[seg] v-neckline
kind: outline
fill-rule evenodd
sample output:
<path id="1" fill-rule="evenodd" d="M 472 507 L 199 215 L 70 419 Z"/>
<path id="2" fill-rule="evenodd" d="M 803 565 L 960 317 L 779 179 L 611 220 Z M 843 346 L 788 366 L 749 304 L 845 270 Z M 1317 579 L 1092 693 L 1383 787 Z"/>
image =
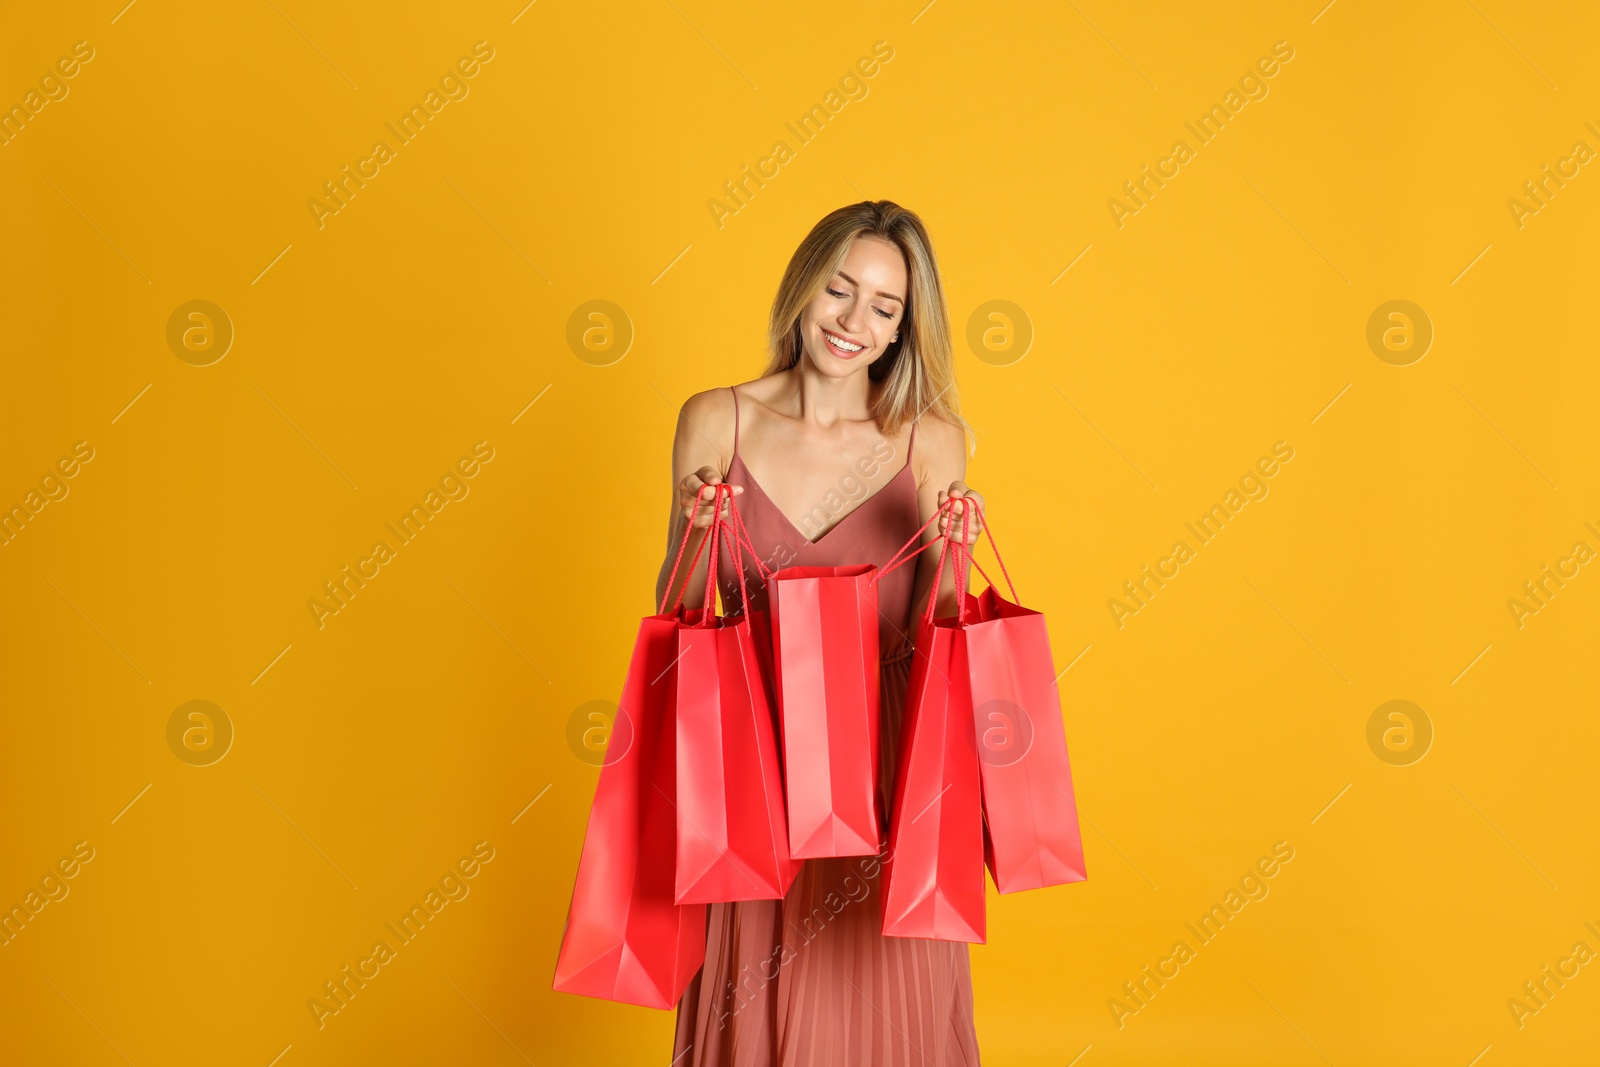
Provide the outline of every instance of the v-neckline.
<path id="1" fill-rule="evenodd" d="M 909 459 L 893 476 L 814 540 L 807 538 L 797 525 L 781 509 L 761 485 L 739 453 L 735 450 L 733 457 L 744 469 L 748 484 L 758 490 L 771 506 L 771 508 L 798 537 L 808 546 L 815 546 L 820 544 L 859 512 L 863 510 L 885 491 L 895 484 L 912 467 Z"/>

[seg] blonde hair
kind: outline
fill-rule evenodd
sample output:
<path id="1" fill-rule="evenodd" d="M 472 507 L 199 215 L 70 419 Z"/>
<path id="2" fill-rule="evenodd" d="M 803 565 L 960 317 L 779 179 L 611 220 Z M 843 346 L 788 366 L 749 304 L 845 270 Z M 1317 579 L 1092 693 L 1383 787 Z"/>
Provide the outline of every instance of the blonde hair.
<path id="1" fill-rule="evenodd" d="M 894 243 L 906 258 L 909 284 L 898 337 L 868 369 L 869 379 L 880 384 L 872 413 L 882 433 L 893 437 L 910 420 L 931 413 L 959 426 L 966 436 L 973 430 L 959 412 L 949 317 L 931 239 L 922 220 L 913 212 L 889 200 L 859 202 L 831 212 L 814 226 L 790 258 L 773 303 L 769 325 L 769 361 L 762 378 L 796 367 L 803 352 L 798 324 L 804 308 L 825 288 L 842 265 L 855 238 L 869 235 Z"/>

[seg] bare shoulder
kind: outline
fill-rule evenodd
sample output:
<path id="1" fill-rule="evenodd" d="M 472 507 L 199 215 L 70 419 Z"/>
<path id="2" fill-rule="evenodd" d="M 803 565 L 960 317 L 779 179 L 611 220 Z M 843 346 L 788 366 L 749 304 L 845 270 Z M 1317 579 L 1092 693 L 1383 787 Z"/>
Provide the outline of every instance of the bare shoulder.
<path id="1" fill-rule="evenodd" d="M 702 391 L 691 395 L 681 408 L 680 431 L 698 432 L 711 440 L 725 452 L 731 452 L 736 419 L 742 413 L 742 422 L 748 423 L 750 414 L 757 409 L 769 410 L 780 376 L 774 375 Z"/>
<path id="2" fill-rule="evenodd" d="M 967 445 L 965 430 L 960 425 L 933 414 L 928 414 L 918 420 L 915 454 L 920 459 L 921 476 L 918 481 L 941 480 L 945 484 L 963 476 L 966 467 Z"/>
<path id="3" fill-rule="evenodd" d="M 674 451 L 675 477 L 680 477 L 708 465 L 725 474 L 732 457 L 735 423 L 734 395 L 729 387 L 719 387 L 692 394 L 681 406 L 675 434 Z"/>
<path id="4" fill-rule="evenodd" d="M 727 386 L 695 392 L 685 401 L 680 410 L 680 419 L 690 424 L 706 434 L 717 437 L 711 432 L 725 422 L 731 440 L 734 415 L 734 399 L 731 391 Z"/>

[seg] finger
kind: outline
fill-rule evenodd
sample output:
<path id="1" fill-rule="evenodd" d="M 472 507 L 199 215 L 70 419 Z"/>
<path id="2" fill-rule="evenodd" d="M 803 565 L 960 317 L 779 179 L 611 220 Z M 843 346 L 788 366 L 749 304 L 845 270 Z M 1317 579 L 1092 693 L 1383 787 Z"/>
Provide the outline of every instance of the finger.
<path id="1" fill-rule="evenodd" d="M 955 500 L 962 501 L 951 519 L 952 538 L 966 545 L 974 544 L 975 536 L 973 525 L 974 521 L 964 499 L 956 496 Z M 956 532 L 959 527 L 960 533 Z"/>
<path id="2" fill-rule="evenodd" d="M 714 486 L 722 484 L 730 484 L 731 491 L 735 494 L 742 493 L 743 487 L 724 482 L 722 475 L 713 467 L 707 466 L 701 468 L 694 476 L 701 482 L 702 486 Z"/>
<path id="3" fill-rule="evenodd" d="M 695 498 L 688 507 L 692 510 L 694 524 L 703 527 L 710 524 L 717 510 L 715 502 L 718 495 L 711 485 L 704 485 L 698 491 Z"/>
<path id="4" fill-rule="evenodd" d="M 694 492 L 694 499 L 700 506 L 708 506 L 719 494 L 716 487 L 722 483 L 719 476 L 713 473 L 711 481 L 700 480 L 698 476 L 694 476 L 699 483 Z M 729 484 L 728 489 L 736 495 L 743 491 L 743 487 Z"/>
<path id="5" fill-rule="evenodd" d="M 700 512 L 708 502 L 710 495 L 707 486 L 702 484 L 695 486 L 686 485 L 683 497 L 682 507 L 685 514 L 692 520 L 698 519 Z"/>

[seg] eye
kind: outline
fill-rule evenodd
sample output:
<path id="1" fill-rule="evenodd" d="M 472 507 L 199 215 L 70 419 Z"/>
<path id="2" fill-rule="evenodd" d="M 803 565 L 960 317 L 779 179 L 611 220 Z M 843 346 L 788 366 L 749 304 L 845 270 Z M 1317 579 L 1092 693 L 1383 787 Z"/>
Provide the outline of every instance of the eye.
<path id="1" fill-rule="evenodd" d="M 844 298 L 847 294 L 828 287 L 825 292 L 837 298 Z"/>
<path id="2" fill-rule="evenodd" d="M 881 309 L 873 309 L 881 316 L 887 319 L 891 319 L 895 317 L 892 312 L 887 312 Z"/>

